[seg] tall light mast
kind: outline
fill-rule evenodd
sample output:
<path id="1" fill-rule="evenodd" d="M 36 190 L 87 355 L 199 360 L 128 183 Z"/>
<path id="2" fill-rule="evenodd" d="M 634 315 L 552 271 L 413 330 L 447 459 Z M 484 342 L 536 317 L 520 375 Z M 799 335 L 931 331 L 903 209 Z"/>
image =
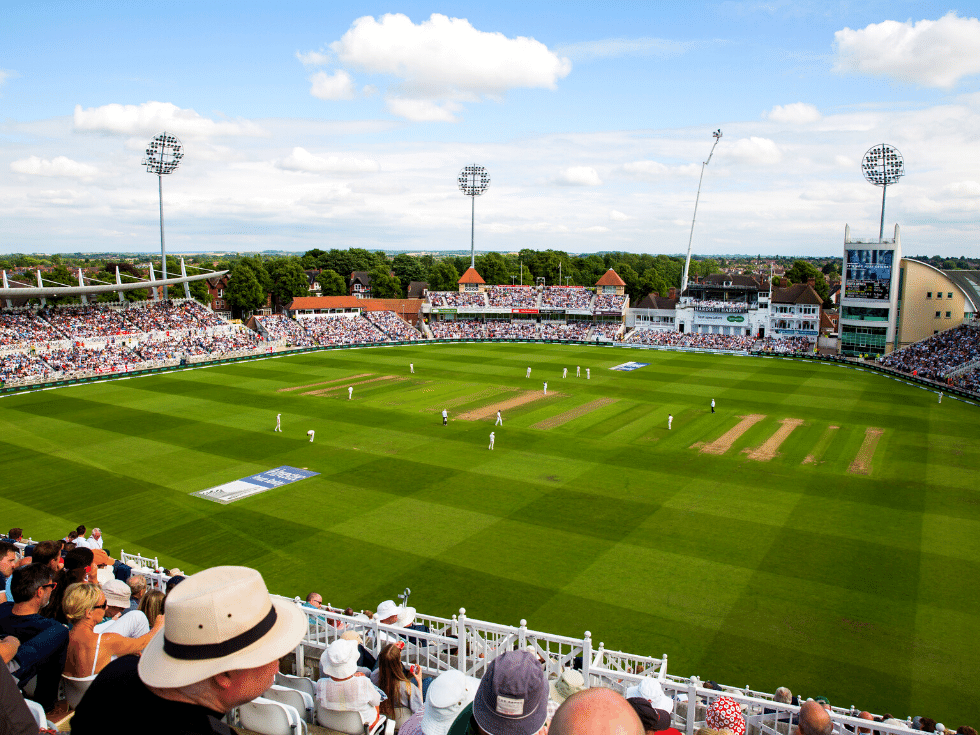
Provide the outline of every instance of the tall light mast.
<path id="1" fill-rule="evenodd" d="M 699 183 L 694 210 L 687 254 L 683 273 L 680 293 L 683 295 L 687 288 L 694 230 L 698 203 L 703 179 L 704 171 L 711 159 L 715 148 L 722 137 L 722 131 L 719 129 L 713 133 L 714 142 L 708 157 L 703 163 Z"/>

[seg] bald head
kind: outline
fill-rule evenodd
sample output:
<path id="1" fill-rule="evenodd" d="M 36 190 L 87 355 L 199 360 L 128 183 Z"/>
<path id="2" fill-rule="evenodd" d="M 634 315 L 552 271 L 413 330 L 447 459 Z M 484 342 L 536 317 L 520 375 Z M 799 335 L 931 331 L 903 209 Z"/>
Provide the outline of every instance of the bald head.
<path id="1" fill-rule="evenodd" d="M 862 711 L 857 717 L 864 720 L 874 721 L 874 718 L 872 714 L 866 711 Z M 869 733 L 871 732 L 870 728 L 858 727 L 857 730 L 858 733 Z"/>
<path id="2" fill-rule="evenodd" d="M 833 726 L 830 714 L 819 702 L 809 700 L 801 705 L 799 713 L 799 723 L 798 732 L 802 735 L 831 735 Z"/>
<path id="3" fill-rule="evenodd" d="M 548 730 L 549 735 L 645 735 L 641 721 L 632 706 L 621 695 L 607 688 L 593 687 L 571 695 L 556 711 Z"/>

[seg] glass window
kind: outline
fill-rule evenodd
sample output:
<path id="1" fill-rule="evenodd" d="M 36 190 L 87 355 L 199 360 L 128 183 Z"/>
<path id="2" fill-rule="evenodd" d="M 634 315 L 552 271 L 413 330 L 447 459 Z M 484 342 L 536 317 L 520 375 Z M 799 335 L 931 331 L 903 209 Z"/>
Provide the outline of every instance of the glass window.
<path id="1" fill-rule="evenodd" d="M 949 311 L 947 311 L 945 315 L 946 317 L 947 318 L 951 318 L 951 312 Z"/>
<path id="2" fill-rule="evenodd" d="M 942 292 L 937 292 L 937 298 L 942 300 L 943 296 Z"/>
<path id="3" fill-rule="evenodd" d="M 940 311 L 936 311 L 935 314 L 935 318 L 939 318 L 941 316 L 941 312 Z"/>
<path id="4" fill-rule="evenodd" d="M 926 297 L 927 299 L 931 299 L 932 297 L 932 292 L 927 292 Z"/>
<path id="5" fill-rule="evenodd" d="M 953 294 L 954 293 L 950 292 L 947 294 L 947 298 L 953 298 Z"/>

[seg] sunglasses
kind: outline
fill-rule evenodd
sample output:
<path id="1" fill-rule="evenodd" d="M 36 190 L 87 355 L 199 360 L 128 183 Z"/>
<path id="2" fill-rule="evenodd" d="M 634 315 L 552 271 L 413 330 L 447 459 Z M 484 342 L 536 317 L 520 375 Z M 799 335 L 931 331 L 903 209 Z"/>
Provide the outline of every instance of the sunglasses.
<path id="1" fill-rule="evenodd" d="M 96 605 L 93 609 L 107 609 L 107 602 L 104 602 L 100 605 Z"/>
<path id="2" fill-rule="evenodd" d="M 52 582 L 47 584 L 41 585 L 41 588 L 52 588 L 52 589 L 57 587 L 57 583 L 56 582 Z"/>

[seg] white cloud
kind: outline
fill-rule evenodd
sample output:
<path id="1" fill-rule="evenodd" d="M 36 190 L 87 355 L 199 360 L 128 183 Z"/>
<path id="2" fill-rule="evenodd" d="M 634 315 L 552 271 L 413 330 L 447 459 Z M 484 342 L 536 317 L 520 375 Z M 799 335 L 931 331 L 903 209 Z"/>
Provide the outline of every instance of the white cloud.
<path id="1" fill-rule="evenodd" d="M 629 216 L 617 210 L 611 210 L 609 213 L 609 219 L 616 221 L 625 221 L 631 218 Z"/>
<path id="2" fill-rule="evenodd" d="M 768 112 L 763 114 L 764 118 L 777 122 L 793 124 L 803 124 L 820 121 L 822 117 L 818 109 L 809 103 L 798 102 L 782 106 L 776 105 Z"/>
<path id="3" fill-rule="evenodd" d="M 136 105 L 111 104 L 88 109 L 76 104 L 74 112 L 74 126 L 76 130 L 92 131 L 131 135 L 139 133 L 151 135 L 165 130 L 179 136 L 203 138 L 219 135 L 248 136 L 260 136 L 266 134 L 260 127 L 249 121 L 216 121 L 202 116 L 193 110 L 180 108 L 170 103 L 152 101 Z"/>
<path id="4" fill-rule="evenodd" d="M 953 11 L 938 20 L 928 20 L 899 22 L 888 20 L 856 30 L 845 28 L 835 33 L 837 59 L 834 67 L 837 71 L 887 76 L 903 82 L 949 89 L 962 78 L 980 73 L 980 21 L 976 18 L 961 18 Z"/>
<path id="5" fill-rule="evenodd" d="M 367 173 L 379 171 L 380 167 L 377 162 L 369 159 L 360 159 L 349 157 L 342 158 L 335 156 L 324 157 L 315 155 L 301 147 L 295 147 L 289 156 L 278 161 L 276 165 L 280 168 L 286 170 L 320 173 Z"/>
<path id="6" fill-rule="evenodd" d="M 55 177 L 90 178 L 98 174 L 98 169 L 93 166 L 75 161 L 64 156 L 59 156 L 49 160 L 40 158 L 33 155 L 27 158 L 10 162 L 10 169 L 16 173 L 40 176 Z"/>
<path id="7" fill-rule="evenodd" d="M 312 96 L 325 100 L 349 100 L 355 96 L 355 89 L 353 81 L 349 74 L 343 70 L 337 70 L 333 75 L 321 71 L 310 77 L 311 87 L 310 92 Z"/>
<path id="8" fill-rule="evenodd" d="M 976 198 L 980 197 L 980 183 L 974 181 L 968 180 L 953 183 L 944 188 L 944 192 L 951 197 L 960 198 Z"/>
<path id="9" fill-rule="evenodd" d="M 658 38 L 642 37 L 632 39 L 624 38 L 605 39 L 568 44 L 556 47 L 555 52 L 576 60 L 589 60 L 627 56 L 645 56 L 676 57 L 686 52 L 692 44 Z"/>
<path id="10" fill-rule="evenodd" d="M 570 167 L 564 170 L 554 179 L 554 183 L 562 185 L 577 186 L 598 186 L 602 184 L 597 172 L 594 168 L 581 166 L 583 167 Z"/>
<path id="11" fill-rule="evenodd" d="M 754 165 L 769 165 L 777 163 L 782 160 L 783 154 L 775 142 L 769 139 L 752 136 L 737 140 L 732 144 L 725 147 L 723 153 L 726 158 L 731 158 L 743 163 Z"/>
<path id="12" fill-rule="evenodd" d="M 630 162 L 623 164 L 622 168 L 625 173 L 644 178 L 654 178 L 678 176 L 697 176 L 701 167 L 697 164 L 688 164 L 676 166 L 669 166 L 657 161 L 644 160 Z"/>
<path id="13" fill-rule="evenodd" d="M 580 231 L 588 233 L 602 233 L 609 232 L 609 228 L 604 226 L 593 226 L 589 227 L 583 228 Z"/>
<path id="14" fill-rule="evenodd" d="M 0 69 L 0 87 L 10 78 L 17 76 L 15 72 L 9 71 L 11 70 Z"/>
<path id="15" fill-rule="evenodd" d="M 385 14 L 379 19 L 369 16 L 358 18 L 341 38 L 330 45 L 331 51 L 346 69 L 394 77 L 388 96 L 389 110 L 410 120 L 437 121 L 455 121 L 455 111 L 448 102 L 475 102 L 485 97 L 499 100 L 507 90 L 522 88 L 553 88 L 571 71 L 571 62 L 551 51 L 541 42 L 527 37 L 508 38 L 501 33 L 476 30 L 467 19 L 451 18 L 437 13 L 416 25 L 404 14 Z M 325 57 L 317 52 L 298 55 L 301 60 L 321 62 Z"/>
<path id="16" fill-rule="evenodd" d="M 455 113 L 462 109 L 460 105 L 451 101 L 447 101 L 440 104 L 430 100 L 393 97 L 386 100 L 389 111 L 394 115 L 415 122 L 452 122 L 456 120 Z"/>
<path id="17" fill-rule="evenodd" d="M 295 55 L 298 60 L 305 66 L 323 66 L 331 63 L 332 59 L 331 55 L 319 51 L 301 52 L 297 51 Z"/>

